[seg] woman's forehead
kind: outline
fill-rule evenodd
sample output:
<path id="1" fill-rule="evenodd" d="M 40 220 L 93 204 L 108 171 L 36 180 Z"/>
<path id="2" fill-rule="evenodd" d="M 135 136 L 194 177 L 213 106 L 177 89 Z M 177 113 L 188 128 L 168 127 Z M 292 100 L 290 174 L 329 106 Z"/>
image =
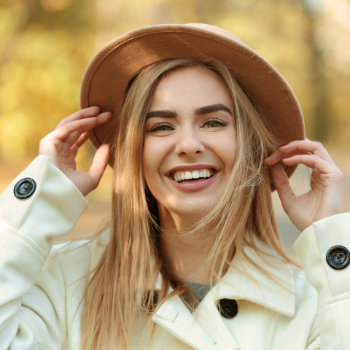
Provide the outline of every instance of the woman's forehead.
<path id="1" fill-rule="evenodd" d="M 228 105 L 232 105 L 232 100 L 222 79 L 214 72 L 208 68 L 197 64 L 196 66 L 182 67 L 172 71 L 167 74 L 159 81 L 152 97 L 150 109 L 164 105 L 176 103 L 180 102 L 184 104 L 198 104 L 197 107 L 220 103 Z"/>

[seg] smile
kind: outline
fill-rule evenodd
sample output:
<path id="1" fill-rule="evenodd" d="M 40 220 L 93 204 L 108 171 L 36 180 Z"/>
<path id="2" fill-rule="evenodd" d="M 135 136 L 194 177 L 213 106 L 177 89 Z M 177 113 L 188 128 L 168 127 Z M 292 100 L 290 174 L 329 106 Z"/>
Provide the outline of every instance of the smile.
<path id="1" fill-rule="evenodd" d="M 187 171 L 175 171 L 175 172 L 171 174 L 171 176 L 176 182 L 181 183 L 189 181 L 205 179 L 212 177 L 214 173 L 214 169 L 197 169 L 199 170 Z"/>

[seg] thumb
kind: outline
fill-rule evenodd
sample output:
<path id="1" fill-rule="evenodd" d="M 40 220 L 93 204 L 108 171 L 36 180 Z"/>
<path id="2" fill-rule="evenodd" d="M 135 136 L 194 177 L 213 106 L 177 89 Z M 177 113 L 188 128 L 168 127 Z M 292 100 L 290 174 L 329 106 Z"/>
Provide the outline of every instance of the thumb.
<path id="1" fill-rule="evenodd" d="M 103 175 L 108 163 L 110 146 L 107 144 L 102 144 L 98 149 L 95 154 L 90 168 L 88 172 L 92 180 L 95 189 L 98 185 Z"/>
<path id="2" fill-rule="evenodd" d="M 280 199 L 283 207 L 285 210 L 288 205 L 289 200 L 294 197 L 295 197 L 295 194 L 290 185 L 289 179 L 288 176 L 283 167 L 279 162 L 271 167 L 271 176 Z"/>

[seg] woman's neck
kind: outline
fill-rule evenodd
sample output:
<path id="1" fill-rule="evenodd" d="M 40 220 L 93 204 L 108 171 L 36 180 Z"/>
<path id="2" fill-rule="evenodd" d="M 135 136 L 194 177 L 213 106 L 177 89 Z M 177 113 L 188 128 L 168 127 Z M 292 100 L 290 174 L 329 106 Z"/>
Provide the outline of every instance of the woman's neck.
<path id="1" fill-rule="evenodd" d="M 208 263 L 208 257 L 210 250 L 209 242 L 210 240 L 210 232 L 205 232 L 193 234 L 186 233 L 194 223 L 192 219 L 190 224 L 189 220 L 180 220 L 183 218 L 165 217 L 167 218 L 162 217 L 161 220 L 161 252 L 172 273 L 178 278 L 183 281 L 209 284 L 211 271 Z"/>

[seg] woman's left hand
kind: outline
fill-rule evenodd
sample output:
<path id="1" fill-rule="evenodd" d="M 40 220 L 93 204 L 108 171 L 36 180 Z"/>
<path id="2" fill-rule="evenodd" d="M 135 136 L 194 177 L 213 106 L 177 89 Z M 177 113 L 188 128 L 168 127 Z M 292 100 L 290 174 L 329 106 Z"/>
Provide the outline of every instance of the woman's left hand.
<path id="1" fill-rule="evenodd" d="M 318 142 L 313 142 L 307 139 L 291 142 L 281 147 L 264 160 L 266 164 L 271 166 L 271 173 L 274 184 L 280 198 L 283 207 L 290 219 L 297 228 L 302 231 L 316 221 L 321 219 L 342 212 L 342 182 L 343 176 L 322 144 Z M 307 192 L 301 195 L 296 196 L 290 185 L 289 179 L 283 167 L 280 163 L 291 166 L 302 164 L 312 169 L 310 184 L 311 189 Z"/>

